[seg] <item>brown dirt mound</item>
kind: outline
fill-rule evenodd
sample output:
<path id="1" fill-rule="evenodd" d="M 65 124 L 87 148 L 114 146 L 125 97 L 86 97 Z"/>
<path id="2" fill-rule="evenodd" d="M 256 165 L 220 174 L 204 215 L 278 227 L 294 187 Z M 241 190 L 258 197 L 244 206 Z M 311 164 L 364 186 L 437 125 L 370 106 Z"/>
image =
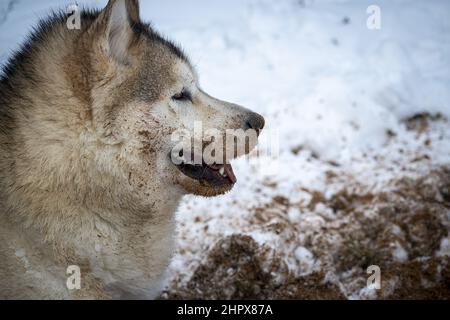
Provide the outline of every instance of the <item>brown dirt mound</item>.
<path id="1" fill-rule="evenodd" d="M 195 272 L 188 284 L 180 290 L 168 294 L 168 299 L 346 299 L 335 285 L 325 282 L 323 274 L 315 274 L 300 278 L 294 278 L 289 272 L 286 265 L 267 248 L 259 245 L 250 236 L 234 235 L 219 241 L 210 251 L 206 260 Z M 286 275 L 285 279 L 279 278 L 280 274 Z"/>
<path id="2" fill-rule="evenodd" d="M 408 263 L 395 265 L 391 266 L 384 275 L 385 281 L 387 285 L 383 286 L 377 297 L 384 299 L 412 299 L 423 300 L 427 299 L 438 300 L 450 300 L 450 258 L 443 258 L 419 259 Z"/>

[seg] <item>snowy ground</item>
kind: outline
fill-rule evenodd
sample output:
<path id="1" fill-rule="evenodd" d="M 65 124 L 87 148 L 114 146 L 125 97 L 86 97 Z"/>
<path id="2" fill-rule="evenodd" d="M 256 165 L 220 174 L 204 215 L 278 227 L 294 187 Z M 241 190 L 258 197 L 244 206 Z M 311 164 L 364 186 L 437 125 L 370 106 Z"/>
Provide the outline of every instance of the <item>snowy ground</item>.
<path id="1" fill-rule="evenodd" d="M 276 1 L 260 0 L 204 0 L 170 1 L 142 1 L 142 15 L 164 33 L 181 44 L 199 70 L 204 89 L 214 95 L 252 108 L 266 116 L 267 127 L 262 139 L 259 157 L 238 160 L 233 164 L 240 183 L 229 195 L 213 199 L 186 197 L 179 210 L 179 249 L 171 267 L 171 281 L 164 298 L 192 298 L 450 298 L 450 107 L 450 1 L 399 0 L 395 1 L 297 0 Z M 65 8 L 67 1 L 0 0 L 0 64 L 16 48 L 33 23 L 52 7 Z M 382 290 L 366 289 L 366 267 L 377 264 L 381 269 Z M 368 30 L 366 8 L 373 3 L 381 8 L 381 30 Z M 77 1 L 101 7 L 107 1 Z"/>

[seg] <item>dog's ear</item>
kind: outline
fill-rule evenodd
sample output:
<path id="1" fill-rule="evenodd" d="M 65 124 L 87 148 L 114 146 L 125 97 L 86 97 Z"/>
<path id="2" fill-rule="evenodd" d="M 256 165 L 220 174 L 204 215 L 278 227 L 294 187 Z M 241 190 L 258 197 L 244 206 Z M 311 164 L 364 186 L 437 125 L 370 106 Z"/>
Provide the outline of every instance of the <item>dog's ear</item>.
<path id="1" fill-rule="evenodd" d="M 140 21 L 140 11 L 139 0 L 128 0 L 127 3 L 128 12 L 130 20 L 133 23 L 139 23 Z"/>
<path id="2" fill-rule="evenodd" d="M 119 62 L 125 64 L 129 62 L 129 50 L 136 36 L 133 31 L 132 24 L 138 23 L 140 21 L 139 14 L 139 4 L 138 0 L 110 0 L 104 10 L 100 14 L 96 22 L 97 31 L 100 31 L 104 40 L 106 45 L 105 49 L 110 56 Z"/>

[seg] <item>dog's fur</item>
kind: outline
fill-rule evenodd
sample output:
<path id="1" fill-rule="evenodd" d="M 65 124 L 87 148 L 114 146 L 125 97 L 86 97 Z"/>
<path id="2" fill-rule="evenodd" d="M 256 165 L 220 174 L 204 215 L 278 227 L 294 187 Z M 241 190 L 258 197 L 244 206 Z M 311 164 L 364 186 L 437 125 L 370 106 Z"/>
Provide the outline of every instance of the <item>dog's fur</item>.
<path id="1" fill-rule="evenodd" d="M 111 0 L 103 11 L 82 12 L 82 30 L 69 30 L 66 25 L 66 16 L 58 13 L 41 23 L 23 47 L 5 66 L 0 83 L 0 299 L 86 299 L 153 298 L 157 296 L 173 250 L 174 227 L 174 213 L 181 197 L 188 193 L 212 197 L 227 192 L 227 188 L 203 184 L 182 174 L 167 157 L 174 145 L 170 135 L 179 128 L 192 129 L 195 121 L 202 121 L 205 128 L 234 129 L 243 127 L 249 117 L 262 129 L 263 118 L 239 106 L 214 99 L 200 89 L 195 71 L 181 50 L 140 21 L 138 1 Z M 81 290 L 68 290 L 66 268 L 71 265 L 81 266 Z M 171 99 L 185 87 L 192 91 L 192 102 Z"/>

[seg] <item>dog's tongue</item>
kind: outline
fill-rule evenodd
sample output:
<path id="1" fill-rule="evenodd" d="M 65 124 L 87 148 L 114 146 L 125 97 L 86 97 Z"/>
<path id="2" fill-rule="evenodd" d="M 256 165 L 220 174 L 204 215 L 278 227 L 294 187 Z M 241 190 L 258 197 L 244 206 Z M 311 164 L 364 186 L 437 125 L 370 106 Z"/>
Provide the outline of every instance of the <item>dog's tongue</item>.
<path id="1" fill-rule="evenodd" d="M 237 179 L 234 173 L 231 165 L 229 164 L 225 164 L 224 166 L 225 172 L 227 176 L 233 184 L 237 182 Z"/>
<path id="2" fill-rule="evenodd" d="M 237 179 L 230 164 L 217 164 L 213 163 L 215 164 L 208 164 L 207 166 L 212 169 L 216 171 L 223 169 L 225 171 L 223 171 L 226 176 L 230 181 L 233 184 L 237 182 Z"/>

